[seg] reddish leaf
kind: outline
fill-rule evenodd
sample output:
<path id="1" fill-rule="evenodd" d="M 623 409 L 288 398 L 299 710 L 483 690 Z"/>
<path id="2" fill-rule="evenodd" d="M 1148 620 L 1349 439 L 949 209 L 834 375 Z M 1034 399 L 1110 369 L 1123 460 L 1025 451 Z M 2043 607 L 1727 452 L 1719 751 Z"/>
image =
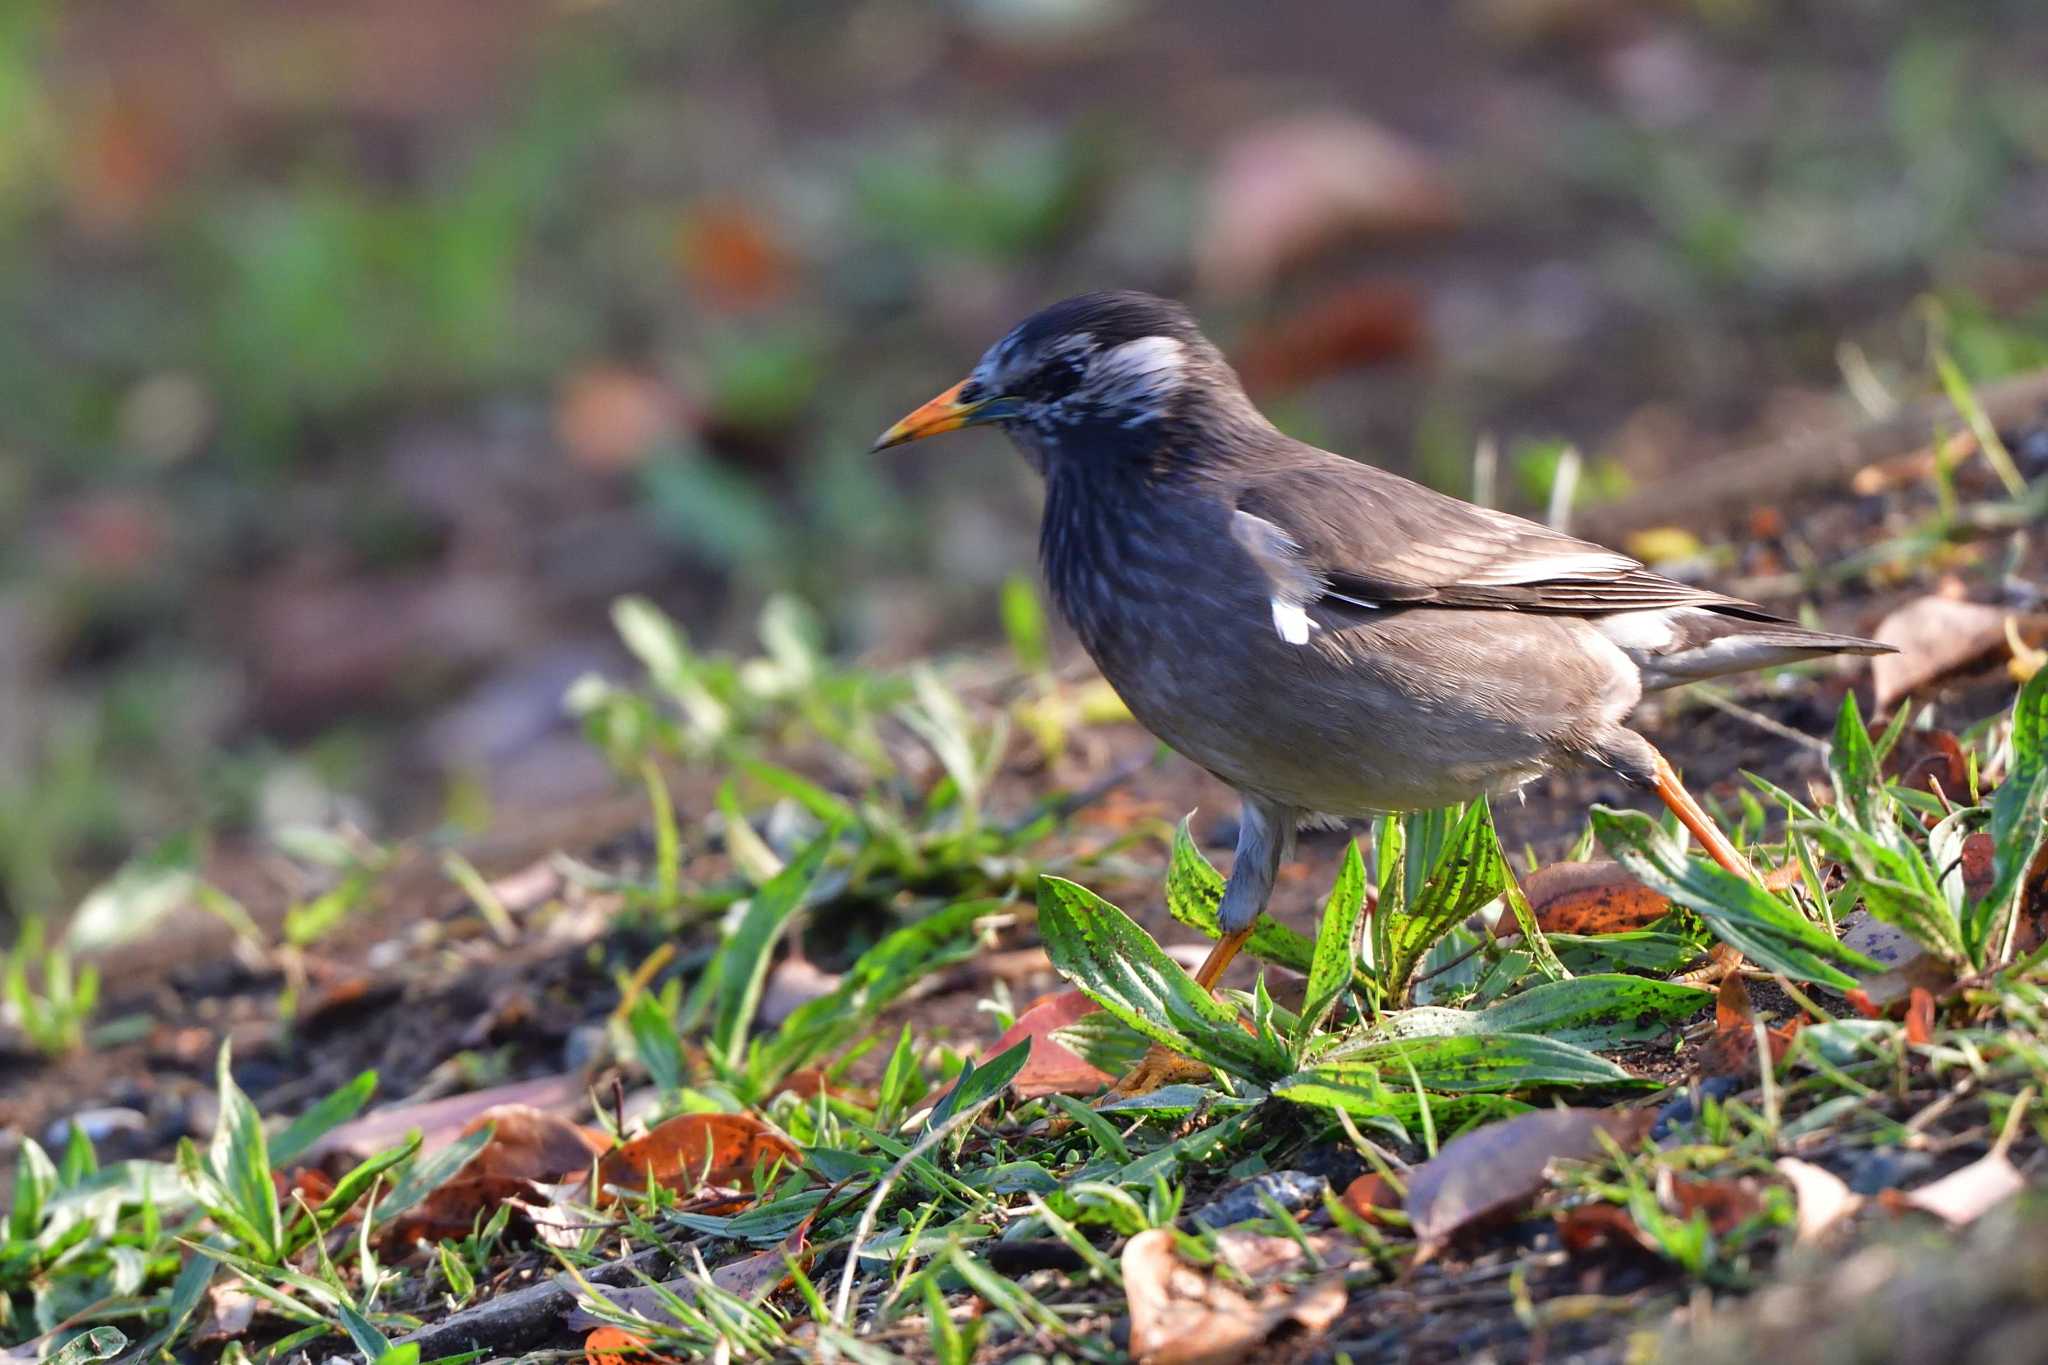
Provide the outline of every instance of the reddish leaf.
<path id="1" fill-rule="evenodd" d="M 1715 1030 L 1701 1056 L 1699 1069 L 1702 1076 L 1744 1076 L 1757 1070 L 1754 1016 L 1748 989 L 1740 974 L 1732 972 L 1721 981 L 1717 992 Z M 1767 1028 L 1766 1035 L 1772 1066 L 1781 1062 L 1804 1022 L 1796 1018 L 1783 1025 Z"/>
<path id="2" fill-rule="evenodd" d="M 1863 989 L 1853 989 L 1845 993 L 1845 998 L 1862 1018 L 1877 1019 L 1884 1017 L 1884 1012 Z"/>
<path id="3" fill-rule="evenodd" d="M 1915 986 L 1911 990 L 1905 1018 L 1905 1035 L 1908 1042 L 1917 1045 L 1929 1045 L 1932 1041 L 1935 1005 L 1932 994 L 1926 988 Z"/>
<path id="4" fill-rule="evenodd" d="M 1053 1038 L 1051 1033 L 1100 1008 L 1078 990 L 1068 990 L 1040 998 L 1019 1015 L 1011 1027 L 983 1051 L 979 1061 L 983 1063 L 1028 1037 L 1032 1046 L 1025 1064 L 1011 1084 L 1018 1099 L 1029 1099 L 1057 1093 L 1081 1095 L 1097 1093 L 1114 1079 Z"/>
<path id="5" fill-rule="evenodd" d="M 1376 1172 L 1369 1172 L 1359 1176 L 1348 1185 L 1342 1196 L 1342 1201 L 1348 1209 L 1362 1219 L 1371 1222 L 1381 1222 L 1383 1211 L 1401 1209 L 1402 1199 L 1383 1176 Z"/>
<path id="6" fill-rule="evenodd" d="M 744 1114 L 698 1114 L 679 1115 L 607 1154 L 599 1164 L 597 1185 L 630 1192 L 643 1190 L 649 1178 L 676 1192 L 688 1192 L 705 1185 L 754 1189 L 755 1170 L 796 1163 L 801 1157 L 794 1145 L 759 1120 Z"/>
<path id="7" fill-rule="evenodd" d="M 1423 340 L 1423 307 L 1417 292 L 1405 285 L 1375 279 L 1358 282 L 1317 298 L 1314 303 L 1256 333 L 1244 346 L 1240 373 L 1253 392 L 1290 390 L 1330 375 L 1374 363 L 1405 358 L 1420 350 Z"/>
<path id="8" fill-rule="evenodd" d="M 1724 1236 L 1746 1220 L 1758 1214 L 1763 1206 L 1762 1189 L 1755 1180 L 1745 1177 L 1734 1179 L 1684 1179 L 1673 1182 L 1669 1202 L 1679 1214 L 1688 1218 L 1697 1213 L 1704 1213 L 1715 1236 Z"/>
<path id="9" fill-rule="evenodd" d="M 605 473 L 633 468 L 676 433 L 684 421 L 680 400 L 657 378 L 622 368 L 595 365 L 569 376 L 556 398 L 554 426 L 559 444 L 577 464 L 596 472 Z"/>
<path id="10" fill-rule="evenodd" d="M 1618 933 L 1641 929 L 1670 912 L 1670 900 L 1633 879 L 1614 861 L 1599 860 L 1551 864 L 1537 869 L 1521 879 L 1521 887 L 1544 933 L 1592 934 Z M 1496 937 L 1519 932 L 1512 912 L 1504 911 L 1495 926 Z"/>
<path id="11" fill-rule="evenodd" d="M 692 284 L 710 302 L 726 310 L 750 309 L 769 303 L 786 293 L 793 283 L 793 261 L 767 220 L 753 206 L 739 202 L 711 202 L 695 206 L 680 228 L 675 242 L 679 259 Z"/>
<path id="12" fill-rule="evenodd" d="M 1656 1119 L 1653 1112 L 1576 1108 L 1526 1113 L 1454 1138 L 1436 1157 L 1410 1172 L 1406 1205 L 1412 1227 L 1426 1254 L 1431 1254 L 1467 1229 L 1516 1211 L 1543 1189 L 1552 1160 L 1589 1159 L 1602 1154 L 1601 1133 L 1626 1148 L 1639 1141 Z"/>
<path id="13" fill-rule="evenodd" d="M 1561 1243 L 1568 1252 L 1579 1255 L 1620 1248 L 1655 1250 L 1654 1246 L 1642 1233 L 1627 1209 L 1605 1202 L 1589 1202 L 1555 1213 L 1554 1219 Z"/>

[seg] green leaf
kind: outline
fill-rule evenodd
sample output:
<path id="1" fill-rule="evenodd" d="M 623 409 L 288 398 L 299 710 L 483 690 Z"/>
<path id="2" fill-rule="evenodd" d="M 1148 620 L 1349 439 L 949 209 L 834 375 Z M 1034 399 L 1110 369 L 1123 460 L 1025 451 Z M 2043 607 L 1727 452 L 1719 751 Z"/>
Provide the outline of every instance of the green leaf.
<path id="1" fill-rule="evenodd" d="M 286 1244 L 287 1252 L 294 1251 L 313 1237 L 329 1230 L 363 1197 L 383 1174 L 399 1164 L 414 1157 L 420 1149 L 421 1135 L 415 1130 L 401 1143 L 360 1162 L 338 1181 L 330 1195 L 315 1207 L 311 1224 L 297 1226 Z"/>
<path id="2" fill-rule="evenodd" d="M 17 1161 L 14 1196 L 8 1217 L 9 1239 L 19 1242 L 33 1242 L 41 1228 L 45 1206 L 59 1185 L 57 1167 L 42 1146 L 32 1138 L 23 1138 Z"/>
<path id="3" fill-rule="evenodd" d="M 744 756 L 735 756 L 734 762 L 736 766 L 759 782 L 794 800 L 825 825 L 855 826 L 858 822 L 858 813 L 853 805 L 789 769 Z"/>
<path id="4" fill-rule="evenodd" d="M 1045 614 L 1036 588 L 1029 577 L 1015 573 L 1005 580 L 1001 590 L 1000 613 L 1006 636 L 1020 669 L 1028 673 L 1044 673 L 1050 669 L 1050 652 Z"/>
<path id="5" fill-rule="evenodd" d="M 1336 1078 L 1314 1071 L 1297 1073 L 1274 1084 L 1274 1096 L 1310 1107 L 1341 1110 L 1393 1129 L 1404 1140 L 1410 1140 L 1408 1129 L 1421 1119 L 1423 1097 L 1410 1090 L 1394 1090 L 1374 1077 Z M 1533 1106 L 1502 1093 L 1427 1095 L 1432 1121 L 1449 1130 L 1530 1110 Z"/>
<path id="6" fill-rule="evenodd" d="M 495 1129 L 495 1124 L 487 1124 L 426 1155 L 418 1157 L 399 1174 L 389 1196 L 376 1208 L 375 1221 L 380 1226 L 410 1209 L 448 1181 L 490 1141 Z"/>
<path id="7" fill-rule="evenodd" d="M 286 1167 L 308 1150 L 323 1136 L 355 1116 L 374 1094 L 378 1083 L 378 1072 L 368 1069 L 331 1093 L 302 1114 L 270 1141 L 270 1157 L 273 1170 Z"/>
<path id="8" fill-rule="evenodd" d="M 392 1348 L 388 1339 L 358 1310 L 344 1299 L 336 1304 L 340 1320 L 354 1344 L 373 1365 L 379 1365 Z"/>
<path id="9" fill-rule="evenodd" d="M 722 949 L 723 968 L 711 1036 L 711 1050 L 731 1071 L 743 1066 L 747 1032 L 757 1008 L 775 943 L 788 920 L 800 907 L 838 833 L 834 829 L 820 836 L 750 898 L 746 913 Z"/>
<path id="10" fill-rule="evenodd" d="M 1829 754 L 1829 768 L 1839 810 L 1850 814 L 1857 828 L 1873 834 L 1890 818 L 1890 807 L 1885 795 L 1880 763 L 1861 715 L 1854 691 L 1844 694 Z"/>
<path id="11" fill-rule="evenodd" d="M 1842 968 L 1876 972 L 1883 968 L 1842 944 L 1792 906 L 1776 898 L 1755 883 L 1701 860 L 1690 858 L 1643 813 L 1595 807 L 1591 823 L 1602 845 L 1638 880 L 1698 914 L 1718 936 L 1767 969 L 1844 990 L 1854 989 L 1857 983 Z"/>
<path id="12" fill-rule="evenodd" d="M 1149 1040 L 1110 1013 L 1098 1009 L 1052 1031 L 1051 1038 L 1074 1052 L 1090 1065 L 1111 1075 L 1122 1075 L 1136 1065 L 1149 1047 Z"/>
<path id="13" fill-rule="evenodd" d="M 1355 839 L 1350 843 L 1320 920 L 1302 1008 L 1292 1042 L 1298 1051 L 1326 1019 L 1342 993 L 1350 987 L 1356 974 L 1358 933 L 1366 888 L 1363 862 Z"/>
<path id="14" fill-rule="evenodd" d="M 100 1325 L 85 1331 L 74 1337 L 47 1358 L 44 1365 L 93 1365 L 113 1358 L 126 1349 L 129 1340 L 119 1329 L 109 1325 Z"/>
<path id="15" fill-rule="evenodd" d="M 1191 816 L 1182 818 L 1174 836 L 1166 882 L 1167 908 L 1176 920 L 1214 939 L 1222 937 L 1217 913 L 1226 882 L 1201 852 L 1191 835 Z M 1311 939 L 1261 913 L 1243 950 L 1256 958 L 1304 973 L 1309 971 L 1315 952 Z"/>
<path id="16" fill-rule="evenodd" d="M 1989 957 L 1990 940 L 2002 924 L 2011 925 L 2022 880 L 2042 846 L 2048 814 L 2048 668 L 2036 672 L 2021 688 L 2014 705 L 2011 738 L 2011 760 L 2006 778 L 1992 795 L 1990 831 L 1994 849 L 1995 880 L 1989 892 L 1971 908 L 1967 925 L 1972 950 L 1980 959 Z"/>
<path id="17" fill-rule="evenodd" d="M 1058 877 L 1041 876 L 1039 883 L 1039 923 L 1049 956 L 1060 973 L 1104 1008 L 1138 1032 L 1189 1057 L 1251 1080 L 1285 1073 L 1288 1064 L 1283 1052 L 1239 1027 L 1235 1009 L 1211 996 L 1121 911 L 1079 885 Z"/>
<path id="18" fill-rule="evenodd" d="M 757 886 L 767 883 L 783 870 L 783 862 L 753 828 L 740 806 L 735 782 L 728 778 L 720 787 L 716 796 L 716 805 L 723 819 L 725 848 L 733 863 L 750 882 Z"/>
<path id="19" fill-rule="evenodd" d="M 1689 1017 L 1713 1002 L 1713 991 L 1697 986 L 1619 974 L 1586 976 L 1540 984 L 1481 1011 L 1418 1007 L 1387 1014 L 1373 1031 L 1397 1037 L 1451 1036 L 1460 1034 L 1513 1033 L 1538 1035 L 1579 1047 L 1606 1047 L 1660 1036 L 1674 1022 Z"/>
<path id="20" fill-rule="evenodd" d="M 979 1067 L 970 1059 L 955 1082 L 937 1103 L 927 1121 L 927 1129 L 936 1129 L 958 1113 L 968 1112 L 998 1095 L 1023 1068 L 1031 1049 L 1031 1039 L 1027 1037 Z"/>
<path id="21" fill-rule="evenodd" d="M 632 1038 L 636 1057 L 648 1072 L 658 1091 L 664 1097 L 673 1096 L 683 1088 L 687 1078 L 687 1066 L 680 1039 L 670 1013 L 652 991 L 641 991 L 627 1015 L 627 1026 Z"/>
<path id="22" fill-rule="evenodd" d="M 1415 1077 L 1427 1090 L 1455 1093 L 1506 1092 L 1541 1085 L 1644 1085 L 1615 1063 L 1588 1050 L 1540 1035 L 1512 1033 L 1468 1033 L 1442 1036 L 1386 1039 L 1349 1045 L 1308 1069 L 1308 1075 L 1335 1082 L 1358 1084 L 1375 1077 L 1396 1083 Z"/>
<path id="23" fill-rule="evenodd" d="M 215 1133 L 207 1158 L 207 1169 L 253 1236 L 250 1252 L 262 1260 L 276 1260 L 282 1253 L 284 1230 L 261 1115 L 232 1079 L 230 1045 L 224 1040 L 216 1060 L 219 1110 Z"/>
<path id="24" fill-rule="evenodd" d="M 1380 905 L 1374 918 L 1384 925 L 1384 956 L 1378 964 L 1387 1003 L 1404 1000 L 1414 973 L 1431 946 L 1448 931 L 1501 895 L 1512 879 L 1493 828 L 1487 803 L 1483 799 L 1468 804 L 1450 821 L 1436 814 L 1390 819 L 1384 829 L 1400 828 L 1404 837 L 1390 841 L 1404 850 L 1397 863 L 1382 876 Z M 1391 876 L 1400 878 L 1398 892 Z"/>

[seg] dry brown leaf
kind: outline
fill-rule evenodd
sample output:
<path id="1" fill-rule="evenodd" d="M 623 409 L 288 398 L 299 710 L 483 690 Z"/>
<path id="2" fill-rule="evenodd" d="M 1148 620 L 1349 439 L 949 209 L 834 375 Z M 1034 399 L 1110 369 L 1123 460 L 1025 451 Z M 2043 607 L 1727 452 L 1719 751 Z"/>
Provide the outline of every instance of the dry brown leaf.
<path id="1" fill-rule="evenodd" d="M 1076 989 L 1045 996 L 1032 1003 L 996 1041 L 985 1048 L 979 1061 L 983 1063 L 1029 1037 L 1032 1046 L 1024 1066 L 1012 1082 L 1012 1089 L 1020 1100 L 1059 1094 L 1091 1095 L 1111 1083 L 1114 1079 L 1053 1038 L 1053 1032 L 1100 1008 Z"/>
<path id="2" fill-rule="evenodd" d="M 1862 1205 L 1864 1199 L 1850 1190 L 1846 1183 L 1825 1168 L 1791 1157 L 1777 1159 L 1776 1168 L 1792 1187 L 1796 1204 L 1796 1237 L 1799 1242 L 1811 1242 L 1822 1238 L 1843 1220 L 1853 1215 Z"/>
<path id="3" fill-rule="evenodd" d="M 474 1230 L 478 1218 L 508 1203 L 522 1207 L 542 1204 L 542 1196 L 535 1182 L 508 1176 L 458 1176 L 441 1184 L 420 1204 L 402 1214 L 378 1233 L 386 1246 L 409 1247 L 419 1243 L 467 1236 Z"/>
<path id="4" fill-rule="evenodd" d="M 1884 760 L 1883 771 L 1886 776 L 1903 786 L 1964 801 L 1968 798 L 1969 764 L 1955 736 L 1948 731 L 1910 729 L 1902 733 Z"/>
<path id="5" fill-rule="evenodd" d="M 629 1192 L 643 1190 L 651 1173 L 654 1181 L 676 1192 L 688 1192 L 702 1185 L 729 1186 L 752 1191 L 756 1169 L 796 1163 L 801 1157 L 796 1147 L 760 1120 L 745 1114 L 699 1114 L 680 1115 L 605 1155 L 598 1168 L 599 1199 L 613 1198 L 606 1188 Z"/>
<path id="6" fill-rule="evenodd" d="M 598 364 L 570 375 L 557 395 L 554 421 L 556 436 L 563 449 L 579 466 L 602 473 L 633 468 L 674 435 L 683 423 L 682 408 L 676 396 L 656 377 L 623 368 Z"/>
<path id="7" fill-rule="evenodd" d="M 1663 1202 L 1681 1216 L 1689 1218 L 1696 1213 L 1704 1213 L 1714 1234 L 1723 1237 L 1744 1221 L 1758 1214 L 1763 1206 L 1763 1188 L 1754 1178 L 1738 1177 L 1731 1179 L 1696 1178 L 1673 1180 L 1668 1195 Z"/>
<path id="8" fill-rule="evenodd" d="M 199 1344 L 216 1343 L 239 1338 L 248 1330 L 260 1301 L 240 1284 L 222 1284 L 213 1285 L 207 1294 L 208 1310 L 206 1318 L 194 1333 L 192 1340 Z"/>
<path id="9" fill-rule="evenodd" d="M 758 1025 L 764 1029 L 776 1029 L 803 1005 L 832 993 L 840 985 L 841 976 L 821 970 L 806 957 L 791 955 L 774 964 L 765 980 L 756 1014 Z"/>
<path id="10" fill-rule="evenodd" d="M 1142 1365 L 1218 1365 L 1247 1358 L 1284 1325 L 1294 1322 L 1313 1335 L 1325 1330 L 1343 1310 L 1347 1298 L 1341 1273 L 1325 1275 L 1295 1293 L 1278 1284 L 1265 1289 L 1256 1301 L 1178 1259 L 1171 1229 L 1157 1228 L 1138 1233 L 1126 1245 L 1120 1261 L 1130 1311 L 1130 1354 Z"/>
<path id="11" fill-rule="evenodd" d="M 679 263 L 694 287 L 708 302 L 728 311 L 751 309 L 774 301 L 787 292 L 794 282 L 794 262 L 774 228 L 757 208 L 745 202 L 718 200 L 695 204 L 678 229 L 675 245 Z"/>
<path id="12" fill-rule="evenodd" d="M 1222 149 L 1208 187 L 1206 221 L 1196 245 L 1196 271 L 1204 289 L 1228 293 L 1258 293 L 1289 267 L 1345 241 L 1368 235 L 1441 229 L 1457 221 L 1458 211 L 1453 191 L 1430 157 L 1380 126 L 1348 113 L 1297 115 L 1257 125 L 1237 134 Z"/>
<path id="13" fill-rule="evenodd" d="M 1881 713 L 1909 694 L 2005 647 L 2005 613 L 1998 608 L 1929 594 L 1891 612 L 1872 634 L 1874 639 L 1894 646 L 1901 652 L 1872 659 L 1872 672 L 1876 707 Z"/>
<path id="14" fill-rule="evenodd" d="M 358 1161 L 404 1140 L 409 1130 L 418 1129 L 422 1135 L 422 1153 L 430 1153 L 456 1140 L 476 1116 L 500 1105 L 520 1105 L 556 1115 L 582 1111 L 587 1098 L 581 1079 L 569 1073 L 523 1081 L 445 1099 L 374 1110 L 331 1131 L 306 1153 L 306 1160 L 316 1160 L 334 1152 Z"/>
<path id="15" fill-rule="evenodd" d="M 586 1172 L 593 1157 L 605 1153 L 612 1144 L 606 1135 L 525 1104 L 496 1105 L 467 1122 L 459 1135 L 466 1136 L 487 1126 L 494 1128 L 490 1140 L 459 1172 L 457 1177 L 495 1177 L 542 1182 L 557 1182 Z"/>
<path id="16" fill-rule="evenodd" d="M 1541 929 L 1547 933 L 1590 934 L 1620 933 L 1644 928 L 1670 911 L 1670 901 L 1627 874 L 1615 861 L 1601 860 L 1549 864 L 1522 877 L 1520 884 Z M 1504 911 L 1494 927 L 1495 936 L 1502 937 L 1520 932 L 1511 911 Z"/>
<path id="17" fill-rule="evenodd" d="M 2002 1149 L 1994 1149 L 1983 1157 L 1927 1185 L 1908 1191 L 1886 1190 L 1879 1197 L 1885 1207 L 1894 1212 L 1910 1209 L 1932 1214 L 1955 1227 L 1968 1225 L 2026 1188 L 2026 1181 Z"/>
<path id="18" fill-rule="evenodd" d="M 1563 1159 L 1591 1159 L 1602 1154 L 1601 1133 L 1627 1148 L 1639 1141 L 1655 1120 L 1654 1112 L 1572 1108 L 1522 1114 L 1463 1135 L 1444 1146 L 1436 1157 L 1409 1172 L 1406 1209 L 1422 1250 L 1430 1255 L 1465 1230 L 1517 1210 L 1542 1190 L 1551 1161 Z"/>

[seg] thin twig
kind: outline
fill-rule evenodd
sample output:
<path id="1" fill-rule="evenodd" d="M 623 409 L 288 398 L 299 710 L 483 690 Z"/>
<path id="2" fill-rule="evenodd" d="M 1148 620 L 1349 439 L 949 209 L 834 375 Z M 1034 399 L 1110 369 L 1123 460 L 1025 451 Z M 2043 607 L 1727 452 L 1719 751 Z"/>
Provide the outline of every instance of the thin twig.
<path id="1" fill-rule="evenodd" d="M 1716 708 L 1759 729 L 1823 755 L 1830 753 L 1830 746 L 1826 741 L 1796 729 L 1739 703 L 1724 694 L 1708 687 L 1695 687 L 1694 695 Z"/>

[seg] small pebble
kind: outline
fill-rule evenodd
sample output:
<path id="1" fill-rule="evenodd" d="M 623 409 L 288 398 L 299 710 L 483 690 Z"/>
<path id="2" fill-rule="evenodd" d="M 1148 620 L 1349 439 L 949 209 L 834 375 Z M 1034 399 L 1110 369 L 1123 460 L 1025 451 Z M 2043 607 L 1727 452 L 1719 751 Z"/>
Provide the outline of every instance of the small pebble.
<path id="1" fill-rule="evenodd" d="M 1322 1177 L 1299 1171 L 1284 1170 L 1262 1173 L 1232 1187 L 1215 1200 L 1192 1213 L 1192 1221 L 1204 1227 L 1219 1228 L 1271 1216 L 1262 1194 L 1292 1214 L 1307 1208 L 1318 1202 L 1329 1183 Z"/>
<path id="2" fill-rule="evenodd" d="M 1743 1078 L 1732 1076 L 1717 1076 L 1703 1079 L 1695 1088 L 1689 1088 L 1666 1103 L 1660 1110 L 1657 1118 L 1650 1131 L 1652 1140 L 1661 1141 L 1679 1127 L 1693 1122 L 1697 1116 L 1695 1090 L 1701 1098 L 1724 1099 L 1744 1088 L 1745 1082 Z"/>
<path id="3" fill-rule="evenodd" d="M 51 1123 L 44 1134 L 43 1145 L 52 1152 L 60 1151 L 70 1140 L 71 1127 L 75 1124 L 93 1144 L 99 1145 L 118 1133 L 144 1133 L 149 1126 L 147 1116 L 136 1109 L 124 1107 L 103 1107 L 84 1110 Z"/>

